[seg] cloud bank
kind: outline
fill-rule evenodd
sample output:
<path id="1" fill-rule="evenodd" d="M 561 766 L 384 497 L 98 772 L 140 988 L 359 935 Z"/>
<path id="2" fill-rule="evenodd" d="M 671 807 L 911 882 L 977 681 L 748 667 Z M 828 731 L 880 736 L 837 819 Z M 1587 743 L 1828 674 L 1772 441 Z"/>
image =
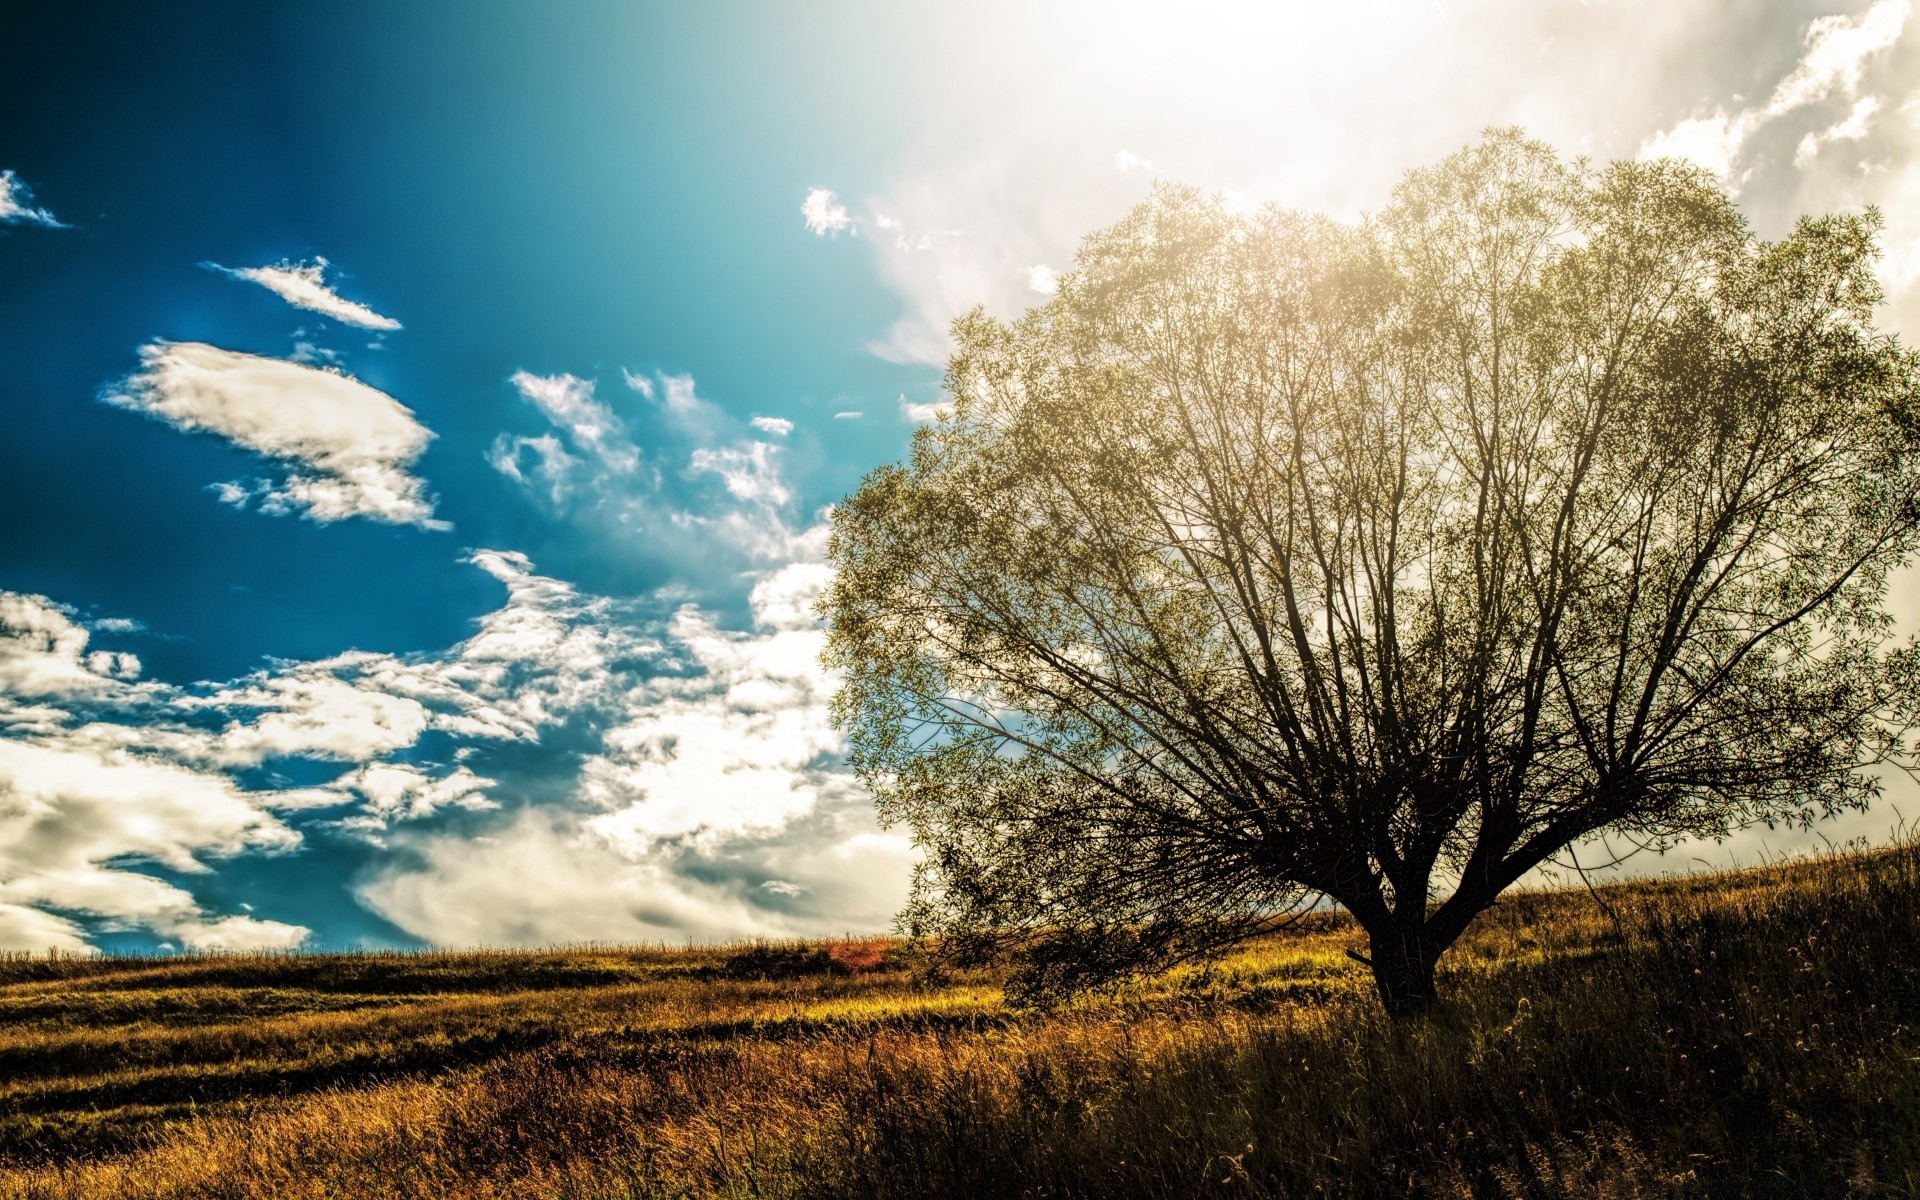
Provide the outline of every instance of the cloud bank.
<path id="1" fill-rule="evenodd" d="M 106 402 L 156 418 L 183 431 L 212 433 L 288 467 L 285 477 L 251 486 L 219 484 L 222 499 L 242 506 L 255 499 L 262 511 L 275 514 L 295 512 L 322 523 L 356 517 L 435 530 L 449 527 L 435 518 L 423 482 L 409 471 L 433 435 L 391 397 L 339 371 L 227 350 L 201 343 L 157 341 L 141 349 L 142 369 L 104 392 Z"/>
<path id="2" fill-rule="evenodd" d="M 471 636 L 440 652 L 405 655 L 352 651 L 321 660 L 273 663 L 238 680 L 181 687 L 143 680 L 134 655 L 91 647 L 89 630 L 47 598 L 0 591 L 0 949 L 84 949 L 102 932 L 143 929 L 175 946 L 205 950 L 300 946 L 308 931 L 289 922 L 207 911 L 190 893 L 190 879 L 235 855 L 298 853 L 314 827 L 378 850 L 356 893 L 365 905 L 414 936 L 440 944 L 510 944 L 810 935 L 884 927 L 903 898 L 913 855 L 905 840 L 878 831 L 867 798 L 846 769 L 827 709 L 835 681 L 822 670 L 812 603 L 829 574 L 809 560 L 762 572 L 752 591 L 753 628 L 729 631 L 696 604 L 597 597 L 536 571 L 523 554 L 488 549 L 469 560 L 505 587 L 505 603 L 479 619 Z M 295 760 L 334 770 L 326 782 L 304 787 L 243 785 Z"/>

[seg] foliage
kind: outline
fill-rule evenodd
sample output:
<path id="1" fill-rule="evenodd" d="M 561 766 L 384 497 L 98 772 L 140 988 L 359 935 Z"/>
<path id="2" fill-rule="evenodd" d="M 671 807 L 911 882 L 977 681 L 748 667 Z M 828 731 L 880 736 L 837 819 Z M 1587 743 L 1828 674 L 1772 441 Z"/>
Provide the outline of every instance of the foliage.
<path id="1" fill-rule="evenodd" d="M 1186 971 L 1043 1015 L 1006 1011 L 993 977 L 961 977 L 931 988 L 897 969 L 736 982 L 719 970 L 752 946 L 679 951 L 608 948 L 557 952 L 70 960 L 12 960 L 0 980 L 0 1196 L 58 1200 L 336 1196 L 493 1198 L 1023 1196 L 1906 1196 L 1920 1177 L 1920 851 L 1911 846 L 1878 854 L 1599 889 L 1605 908 L 1584 892 L 1514 892 L 1476 922 L 1446 966 L 1453 1004 L 1424 1021 L 1391 1023 L 1369 999 L 1365 973 L 1342 953 L 1363 938 L 1345 915 L 1318 913 L 1291 931 L 1255 939 L 1205 972 Z"/>
<path id="2" fill-rule="evenodd" d="M 835 710 L 885 816 L 908 825 L 927 855 L 906 926 L 976 955 L 1017 948 L 1028 992 L 1045 998 L 1136 969 L 1203 955 L 1325 897 L 1365 927 L 1381 1000 L 1396 1014 L 1432 1004 L 1434 962 L 1496 897 L 1535 866 L 1600 830 L 1652 841 L 1863 806 L 1878 786 L 1862 766 L 1901 759 L 1920 679 L 1913 649 L 1894 646 L 1883 602 L 1889 572 L 1913 556 L 1920 494 L 1920 358 L 1873 329 L 1876 215 L 1807 219 L 1780 242 L 1757 240 L 1707 174 L 1676 162 L 1568 164 L 1514 130 L 1502 132 L 1404 180 L 1385 212 L 1354 225 L 1273 209 L 1245 217 L 1192 190 L 1169 186 L 1084 246 L 1053 300 L 1008 324 L 976 312 L 955 324 L 951 417 L 917 434 L 909 463 L 877 470 L 834 514 L 830 660 L 847 678 Z"/>

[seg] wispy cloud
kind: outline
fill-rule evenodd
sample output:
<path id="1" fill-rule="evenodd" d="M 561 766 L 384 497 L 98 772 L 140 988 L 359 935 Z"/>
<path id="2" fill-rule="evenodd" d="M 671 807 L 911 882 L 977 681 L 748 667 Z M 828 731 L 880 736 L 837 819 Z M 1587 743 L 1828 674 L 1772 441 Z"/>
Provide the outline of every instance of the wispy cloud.
<path id="1" fill-rule="evenodd" d="M 227 350 L 202 343 L 156 341 L 141 349 L 142 369 L 103 392 L 106 402 L 156 418 L 183 431 L 207 431 L 289 467 L 284 477 L 252 486 L 225 484 L 222 499 L 242 505 L 257 498 L 261 511 L 278 514 L 296 512 L 321 523 L 356 517 L 439 530 L 449 526 L 433 518 L 433 504 L 410 469 L 433 436 L 410 411 L 391 397 L 339 371 Z"/>
<path id="2" fill-rule="evenodd" d="M 510 380 L 523 397 L 535 406 L 555 428 L 564 431 L 575 450 L 611 473 L 630 473 L 637 466 L 640 454 L 619 417 L 608 406 L 595 398 L 595 383 L 569 374 L 538 376 L 523 370 L 515 373 Z"/>
<path id="3" fill-rule="evenodd" d="M 547 419 L 550 431 L 537 434 L 501 433 L 488 453 L 487 462 L 558 516 L 590 526 L 594 537 L 625 539 L 639 551 L 709 584 L 792 557 L 804 536 L 794 509 L 795 492 L 783 473 L 783 446 L 765 439 L 791 437 L 794 423 L 780 417 L 737 418 L 700 393 L 692 376 L 665 372 L 646 374 L 622 369 L 622 382 L 646 403 L 642 411 L 622 415 L 595 397 L 594 382 L 574 375 L 535 376 L 520 372 L 511 382 Z M 644 428 L 644 439 L 628 430 Z"/>
<path id="4" fill-rule="evenodd" d="M 830 236 L 849 229 L 852 224 L 851 216 L 834 192 L 825 188 L 813 188 L 807 194 L 801 208 L 806 228 L 817 236 Z"/>
<path id="5" fill-rule="evenodd" d="M 56 218 L 48 208 L 36 206 L 31 191 L 12 169 L 0 170 L 0 224 L 34 224 L 50 228 L 67 228 L 65 224 Z"/>
<path id="6" fill-rule="evenodd" d="M 325 271 L 329 264 L 325 257 L 317 257 L 310 262 L 284 262 L 266 267 L 228 268 L 212 262 L 202 264 L 207 268 L 237 279 L 259 284 L 294 306 L 319 313 L 346 324 L 377 330 L 388 331 L 402 329 L 400 322 L 380 314 L 367 306 L 341 297 L 325 281 Z"/>

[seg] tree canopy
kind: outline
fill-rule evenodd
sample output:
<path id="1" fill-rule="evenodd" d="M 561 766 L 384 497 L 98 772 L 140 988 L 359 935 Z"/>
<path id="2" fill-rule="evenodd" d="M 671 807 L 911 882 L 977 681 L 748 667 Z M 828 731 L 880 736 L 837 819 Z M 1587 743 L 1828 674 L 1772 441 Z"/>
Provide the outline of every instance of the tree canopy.
<path id="1" fill-rule="evenodd" d="M 1201 954 L 1328 897 L 1363 926 L 1382 1002 L 1399 1014 L 1434 1002 L 1434 963 L 1477 914 L 1542 861 L 1603 830 L 1656 841 L 1863 807 L 1878 787 L 1868 765 L 1903 761 L 1916 695 L 1916 655 L 1885 611 L 1889 574 L 1913 557 L 1920 506 L 1920 357 L 1874 327 L 1877 213 L 1804 219 L 1780 241 L 1758 239 L 1708 174 L 1676 162 L 1572 163 L 1510 129 L 1405 177 L 1382 212 L 1352 224 L 1273 208 L 1244 215 L 1193 189 L 1164 185 L 1117 224 L 1087 238 L 1053 299 L 1009 323 L 976 311 L 955 323 L 948 417 L 916 434 L 908 462 L 878 469 L 834 513 L 829 659 L 845 676 L 835 711 L 884 817 L 907 825 L 926 855 L 904 923 L 960 949 L 1016 948 L 1033 994 Z"/>

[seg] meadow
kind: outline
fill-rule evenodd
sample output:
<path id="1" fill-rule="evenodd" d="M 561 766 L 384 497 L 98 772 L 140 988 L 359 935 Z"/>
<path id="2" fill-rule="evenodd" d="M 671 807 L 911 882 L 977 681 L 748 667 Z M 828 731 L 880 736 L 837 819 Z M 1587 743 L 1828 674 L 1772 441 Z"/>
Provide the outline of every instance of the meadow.
<path id="1" fill-rule="evenodd" d="M 1763 1196 L 1920 1196 L 1920 848 L 1904 846 L 1723 874 L 1510 895 L 1443 962 L 1443 1013 L 1397 1027 L 1380 1016 L 1364 969 L 1346 955 L 1364 940 L 1339 914 L 1319 914 L 1204 969 L 1183 970 L 1045 1013 L 1007 1010 L 991 970 L 928 978 L 905 947 L 879 940 L 683 949 L 86 959 L 19 956 L 0 961 L 0 1197 L 610 1197 Z"/>

